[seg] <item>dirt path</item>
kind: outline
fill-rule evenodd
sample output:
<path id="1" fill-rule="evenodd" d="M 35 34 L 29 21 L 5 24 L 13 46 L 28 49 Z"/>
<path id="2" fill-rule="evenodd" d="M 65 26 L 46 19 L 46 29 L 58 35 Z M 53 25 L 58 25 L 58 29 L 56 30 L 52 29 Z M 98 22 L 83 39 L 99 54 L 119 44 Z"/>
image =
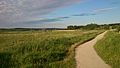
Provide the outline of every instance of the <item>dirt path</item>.
<path id="1" fill-rule="evenodd" d="M 83 44 L 77 47 L 75 53 L 76 54 L 75 57 L 77 65 L 77 68 L 112 68 L 106 64 L 105 63 L 97 54 L 93 47 L 96 43 L 98 40 L 102 39 L 104 35 L 105 35 L 107 31 L 99 35 L 94 39 Z"/>

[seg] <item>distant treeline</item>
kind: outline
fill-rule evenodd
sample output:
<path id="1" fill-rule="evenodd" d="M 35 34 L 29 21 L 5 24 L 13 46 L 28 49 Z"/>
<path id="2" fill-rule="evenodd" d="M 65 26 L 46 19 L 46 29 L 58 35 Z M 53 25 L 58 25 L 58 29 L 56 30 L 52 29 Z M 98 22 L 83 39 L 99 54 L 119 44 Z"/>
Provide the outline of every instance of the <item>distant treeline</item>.
<path id="1" fill-rule="evenodd" d="M 82 26 L 73 25 L 67 26 L 67 29 L 72 30 L 78 29 L 82 29 L 85 30 L 83 29 L 88 30 L 101 29 L 116 29 L 120 31 L 120 23 L 108 24 L 104 24 L 100 25 L 92 23 L 90 24 L 89 24 Z"/>
<path id="2" fill-rule="evenodd" d="M 116 30 L 120 31 L 120 23 L 108 24 L 104 24 L 100 25 L 93 23 L 85 25 L 76 26 L 78 25 L 71 25 L 66 27 L 68 28 L 0 28 L 0 31 L 24 31 L 37 30 L 46 30 L 44 31 L 49 30 L 74 30 L 78 29 L 87 30 L 93 30 L 106 29 L 104 30 L 113 29 L 118 29 Z"/>
<path id="3" fill-rule="evenodd" d="M 27 31 L 36 30 L 34 31 L 39 30 L 66 30 L 66 28 L 0 28 L 0 31 Z"/>

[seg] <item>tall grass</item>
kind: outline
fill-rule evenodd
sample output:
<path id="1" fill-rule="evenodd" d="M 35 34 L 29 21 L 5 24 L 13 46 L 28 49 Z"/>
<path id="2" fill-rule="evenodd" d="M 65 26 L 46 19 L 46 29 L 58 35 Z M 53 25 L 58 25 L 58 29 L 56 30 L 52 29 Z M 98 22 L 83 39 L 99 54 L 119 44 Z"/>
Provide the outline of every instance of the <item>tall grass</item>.
<path id="1" fill-rule="evenodd" d="M 107 33 L 103 39 L 98 42 L 97 43 L 95 46 L 95 48 L 97 52 L 101 57 L 104 61 L 105 60 L 106 63 L 112 66 L 112 68 L 120 68 L 120 34 L 116 32 L 112 31 L 111 31 Z"/>
<path id="2" fill-rule="evenodd" d="M 97 34 L 101 33 L 101 30 L 100 32 L 94 31 L 93 30 L 91 34 L 90 30 L 89 32 L 73 31 L 45 31 L 47 32 L 41 31 L 10 31 L 6 32 L 0 32 L 0 68 L 75 68 L 74 50 L 71 46 L 76 43 L 79 42 L 81 43 L 87 40 L 94 38 Z"/>

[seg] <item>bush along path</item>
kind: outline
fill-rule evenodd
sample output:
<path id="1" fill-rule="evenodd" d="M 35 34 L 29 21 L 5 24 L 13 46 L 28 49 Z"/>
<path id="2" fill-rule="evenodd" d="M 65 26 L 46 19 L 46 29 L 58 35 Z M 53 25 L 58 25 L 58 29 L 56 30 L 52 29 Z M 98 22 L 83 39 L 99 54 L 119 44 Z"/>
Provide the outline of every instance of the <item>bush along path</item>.
<path id="1" fill-rule="evenodd" d="M 104 62 L 97 54 L 94 48 L 94 46 L 98 40 L 102 39 L 107 32 L 106 30 L 105 32 L 99 35 L 94 39 L 83 44 L 79 46 L 75 49 L 75 56 L 77 67 L 78 68 L 112 68 Z"/>

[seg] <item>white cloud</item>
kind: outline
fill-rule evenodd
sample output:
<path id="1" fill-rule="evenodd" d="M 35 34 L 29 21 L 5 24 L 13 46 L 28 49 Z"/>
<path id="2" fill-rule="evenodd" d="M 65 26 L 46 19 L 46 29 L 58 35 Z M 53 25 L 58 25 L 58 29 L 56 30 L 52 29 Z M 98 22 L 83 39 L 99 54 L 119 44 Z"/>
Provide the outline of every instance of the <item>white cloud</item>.
<path id="1" fill-rule="evenodd" d="M 38 16 L 45 15 L 57 9 L 58 8 L 68 5 L 73 4 L 81 0 L 0 0 L 0 27 L 2 23 L 2 26 L 6 26 L 6 24 L 12 24 L 18 22 L 23 22 L 36 17 Z"/>
<path id="2" fill-rule="evenodd" d="M 116 7 L 111 7 L 109 8 L 105 8 L 93 10 L 93 12 L 97 13 L 101 12 L 105 12 L 118 8 Z"/>

